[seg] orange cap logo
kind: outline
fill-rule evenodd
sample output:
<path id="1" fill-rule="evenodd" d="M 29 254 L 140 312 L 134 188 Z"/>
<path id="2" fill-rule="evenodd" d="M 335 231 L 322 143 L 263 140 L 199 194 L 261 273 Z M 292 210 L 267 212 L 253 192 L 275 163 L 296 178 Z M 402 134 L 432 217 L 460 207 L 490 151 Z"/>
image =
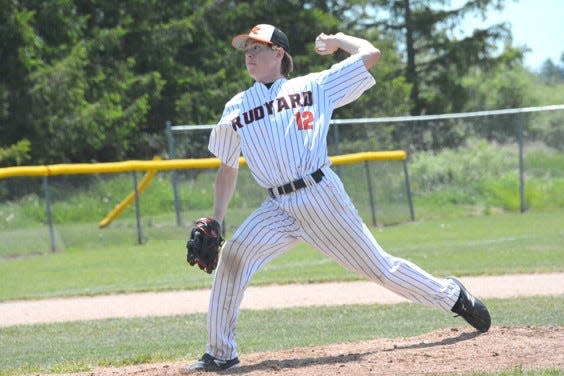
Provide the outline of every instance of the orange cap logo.
<path id="1" fill-rule="evenodd" d="M 251 31 L 251 33 L 258 34 L 258 33 L 260 29 L 260 27 L 259 26 L 255 26 Z"/>

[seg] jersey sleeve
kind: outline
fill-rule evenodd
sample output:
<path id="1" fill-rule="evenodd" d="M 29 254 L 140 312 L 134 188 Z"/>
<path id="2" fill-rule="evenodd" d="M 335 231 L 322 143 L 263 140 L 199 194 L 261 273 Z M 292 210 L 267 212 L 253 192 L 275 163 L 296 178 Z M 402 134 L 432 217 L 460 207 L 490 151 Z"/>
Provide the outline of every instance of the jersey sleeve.
<path id="1" fill-rule="evenodd" d="M 222 163 L 230 167 L 235 168 L 239 168 L 239 159 L 241 152 L 239 135 L 233 128 L 231 124 L 231 119 L 235 110 L 231 101 L 226 106 L 221 119 L 216 126 L 212 129 L 209 140 L 208 147 L 209 151 L 215 155 Z"/>
<path id="2" fill-rule="evenodd" d="M 367 90 L 373 86 L 376 82 L 374 78 L 366 68 L 361 57 L 353 55 L 342 61 L 334 65 L 329 69 L 322 72 L 318 75 L 318 82 L 323 87 L 328 98 L 335 108 L 341 107 L 352 102 L 357 99 Z"/>

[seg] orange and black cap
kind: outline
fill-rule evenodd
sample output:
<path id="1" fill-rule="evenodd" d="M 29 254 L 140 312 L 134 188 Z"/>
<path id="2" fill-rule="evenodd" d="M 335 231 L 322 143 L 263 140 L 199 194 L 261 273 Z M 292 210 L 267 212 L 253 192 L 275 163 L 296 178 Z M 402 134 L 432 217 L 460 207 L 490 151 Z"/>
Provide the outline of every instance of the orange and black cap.
<path id="1" fill-rule="evenodd" d="M 233 47 L 240 50 L 244 50 L 249 39 L 250 39 L 269 44 L 278 46 L 282 48 L 287 52 L 289 51 L 289 41 L 285 33 L 279 29 L 271 25 L 265 24 L 260 24 L 255 26 L 254 26 L 248 34 L 241 34 L 233 37 L 232 42 Z"/>

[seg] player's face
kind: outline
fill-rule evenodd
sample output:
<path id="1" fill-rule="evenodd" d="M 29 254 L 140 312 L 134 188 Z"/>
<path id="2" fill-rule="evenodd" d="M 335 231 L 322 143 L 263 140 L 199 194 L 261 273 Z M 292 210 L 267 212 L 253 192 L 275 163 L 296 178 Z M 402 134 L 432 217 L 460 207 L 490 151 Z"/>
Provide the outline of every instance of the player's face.
<path id="1" fill-rule="evenodd" d="M 250 41 L 245 48 L 245 61 L 248 72 L 256 81 L 267 83 L 268 82 L 272 82 L 280 77 L 280 64 L 281 60 L 280 55 L 283 55 L 283 51 L 274 49 L 269 45 L 254 41 Z"/>

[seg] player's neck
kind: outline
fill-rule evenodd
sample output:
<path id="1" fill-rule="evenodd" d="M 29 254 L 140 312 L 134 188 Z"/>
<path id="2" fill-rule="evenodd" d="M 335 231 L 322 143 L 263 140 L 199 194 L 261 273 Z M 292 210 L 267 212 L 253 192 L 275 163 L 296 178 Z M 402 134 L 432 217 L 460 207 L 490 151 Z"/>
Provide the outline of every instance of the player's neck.
<path id="1" fill-rule="evenodd" d="M 277 73 L 273 74 L 268 74 L 261 77 L 254 77 L 256 81 L 264 84 L 271 83 L 272 83 L 283 77 L 280 73 Z"/>
<path id="2" fill-rule="evenodd" d="M 268 88 L 270 88 L 274 83 L 275 82 L 283 77 L 284 76 L 280 75 L 279 76 L 268 79 L 267 78 L 263 79 L 257 80 L 256 81 L 263 84 Z"/>

